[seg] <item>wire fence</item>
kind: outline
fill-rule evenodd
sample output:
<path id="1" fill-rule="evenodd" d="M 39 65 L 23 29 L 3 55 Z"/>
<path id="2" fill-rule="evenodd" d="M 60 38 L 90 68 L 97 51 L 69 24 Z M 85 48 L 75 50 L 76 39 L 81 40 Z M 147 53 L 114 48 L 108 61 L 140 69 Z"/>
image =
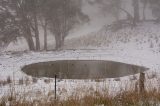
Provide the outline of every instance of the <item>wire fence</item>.
<path id="1" fill-rule="evenodd" d="M 13 79 L 9 77 L 4 80 L 0 80 L 0 95 L 8 95 L 12 94 L 13 91 L 18 94 L 24 94 L 30 96 L 42 94 L 40 95 L 49 95 L 49 93 L 52 93 L 52 95 L 55 99 L 58 98 L 65 98 L 65 96 L 68 97 L 69 95 L 73 95 L 73 93 L 74 91 L 76 95 L 78 91 L 79 93 L 79 95 L 91 94 L 94 92 L 110 93 L 110 95 L 115 94 L 119 92 L 130 90 L 134 90 L 140 92 L 142 92 L 147 89 L 153 89 L 160 90 L 160 84 L 158 78 L 155 77 L 159 75 L 152 75 L 152 80 L 145 80 L 147 76 L 148 75 L 142 74 L 144 73 L 141 74 L 135 78 L 132 77 L 132 80 L 125 79 L 123 80 L 119 78 L 105 79 L 80 79 L 60 79 L 58 75 L 54 76 L 54 78 L 45 78 L 25 77 L 18 79 L 20 80 L 15 80 L 20 76 L 15 76 L 14 75 L 15 79 L 13 77 Z M 4 78 L 2 77 L 1 77 L 2 79 Z"/>

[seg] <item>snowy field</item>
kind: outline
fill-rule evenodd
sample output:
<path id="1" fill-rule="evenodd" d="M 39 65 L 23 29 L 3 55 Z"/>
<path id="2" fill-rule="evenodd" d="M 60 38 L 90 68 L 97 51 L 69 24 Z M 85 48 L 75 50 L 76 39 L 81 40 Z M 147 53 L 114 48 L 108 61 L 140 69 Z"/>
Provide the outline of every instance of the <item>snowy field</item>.
<path id="1" fill-rule="evenodd" d="M 158 25 L 147 23 L 149 24 L 140 25 L 134 29 L 127 28 L 114 33 L 110 31 L 105 31 L 105 28 L 95 34 L 86 36 L 82 38 L 80 37 L 71 39 L 67 39 L 64 48 L 70 49 L 74 49 L 76 46 L 80 50 L 65 50 L 59 51 L 37 52 L 4 52 L 0 54 L 0 81 L 6 80 L 10 76 L 12 80 L 16 81 L 14 84 L 14 88 L 17 93 L 22 92 L 26 94 L 29 98 L 32 95 L 33 98 L 41 97 L 40 94 L 44 96 L 51 94 L 51 97 L 54 96 L 54 79 L 50 79 L 50 81 L 46 83 L 45 80 L 50 78 L 39 78 L 37 82 L 33 83 L 31 76 L 28 76 L 20 70 L 22 67 L 29 64 L 48 61 L 65 60 L 108 60 L 130 64 L 132 64 L 146 67 L 149 69 L 145 72 L 146 74 L 146 87 L 149 89 L 159 89 L 160 87 L 159 83 L 160 79 L 160 60 L 159 62 L 160 56 L 160 31 Z M 78 95 L 81 97 L 86 93 L 91 93 L 95 90 L 99 90 L 103 92 L 102 93 L 107 91 L 111 95 L 118 93 L 127 89 L 135 89 L 135 84 L 139 78 L 139 74 L 118 78 L 103 79 L 100 81 L 92 80 L 69 80 L 61 79 L 63 80 L 58 80 L 57 85 L 57 93 L 60 99 L 64 99 L 72 95 Z M 0 92 L 1 96 L 9 93 L 11 87 L 9 84 L 4 86 L 0 86 Z M 19 79 L 29 79 L 29 83 L 22 85 L 17 84 Z M 152 84 L 152 86 L 148 85 Z"/>
<path id="2" fill-rule="evenodd" d="M 150 69 L 146 72 L 146 77 L 147 81 L 146 85 L 152 83 L 150 82 L 154 80 L 154 86 L 150 86 L 153 87 L 159 87 L 158 82 L 160 78 L 160 76 L 154 76 L 159 74 L 160 65 L 160 61 L 156 58 L 160 58 L 160 54 L 153 54 L 151 51 L 150 53 L 145 51 L 131 51 L 126 53 L 125 51 L 121 50 L 78 50 L 74 51 L 70 50 L 71 51 L 50 52 L 39 52 L 41 53 L 30 52 L 22 54 L 21 53 L 13 54 L 7 53 L 9 54 L 2 54 L 0 58 L 1 58 L 0 68 L 1 74 L 1 80 L 5 79 L 9 76 L 13 77 L 13 79 L 17 81 L 22 78 L 24 79 L 26 78 L 30 78 L 31 80 L 31 77 L 26 77 L 26 76 L 21 70 L 21 68 L 25 65 L 26 65 L 39 62 L 49 61 L 64 60 L 110 60 L 115 61 L 143 66 L 144 66 Z M 87 80 L 79 81 L 81 80 L 59 80 L 57 86 L 58 92 L 57 92 L 63 99 L 67 97 L 77 93 L 77 89 L 84 88 L 88 88 L 81 91 L 79 93 L 83 95 L 84 92 L 87 92 L 88 89 L 93 87 L 95 89 L 104 90 L 104 91 L 108 90 L 110 94 L 117 93 L 122 90 L 129 89 L 134 89 L 135 84 L 138 80 L 139 79 L 139 75 L 130 75 L 132 76 L 128 76 L 117 79 L 117 78 L 108 79 L 104 79 L 100 82 Z M 33 93 L 29 93 L 27 92 L 30 92 L 36 90 L 35 93 L 40 92 L 46 92 L 46 94 L 51 91 L 54 91 L 54 79 L 49 83 L 45 83 L 44 80 L 48 78 L 40 78 L 37 83 L 30 82 L 29 84 L 24 86 L 18 85 L 15 88 L 17 92 L 26 92 L 29 94 L 28 95 L 32 94 L 33 97 Z M 4 87 L 1 87 L 1 91 L 2 95 L 5 93 L 7 93 L 10 87 L 8 85 Z"/>

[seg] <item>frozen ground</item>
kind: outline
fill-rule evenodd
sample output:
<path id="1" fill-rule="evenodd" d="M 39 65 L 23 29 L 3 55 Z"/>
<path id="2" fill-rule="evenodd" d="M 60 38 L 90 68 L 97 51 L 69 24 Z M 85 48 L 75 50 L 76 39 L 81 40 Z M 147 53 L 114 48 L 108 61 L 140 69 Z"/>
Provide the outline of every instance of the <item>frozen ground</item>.
<path id="1" fill-rule="evenodd" d="M 2 54 L 0 58 L 1 58 L 0 68 L 1 74 L 1 80 L 5 79 L 9 76 L 13 77 L 14 81 L 15 79 L 18 84 L 18 80 L 22 78 L 25 79 L 26 75 L 22 72 L 21 71 L 21 67 L 28 64 L 39 62 L 47 61 L 64 60 L 72 59 L 73 60 L 81 59 L 86 60 L 90 59 L 91 60 L 110 60 L 115 61 L 132 64 L 143 66 L 144 66 L 150 69 L 146 73 L 146 78 L 149 80 L 153 80 L 155 81 L 154 86 L 150 86 L 153 87 L 159 87 L 158 83 L 160 76 L 154 76 L 158 74 L 159 74 L 160 65 L 160 61 L 158 59 L 160 56 L 159 54 L 155 54 L 151 52 L 150 53 L 146 51 L 131 51 L 126 52 L 122 50 L 78 50 L 74 51 L 70 50 L 71 51 L 50 52 L 40 52 L 36 53 L 32 52 L 20 54 L 9 54 L 11 53 L 6 54 Z M 133 76 L 133 75 L 125 77 L 124 77 L 117 79 L 106 79 L 102 81 L 92 81 L 86 80 L 82 81 L 78 80 L 62 80 L 58 82 L 57 88 L 61 98 L 67 97 L 77 93 L 76 91 L 79 89 L 78 93 L 82 94 L 81 96 L 90 89 L 93 88 L 93 90 L 97 89 L 102 90 L 105 92 L 108 90 L 110 91 L 107 91 L 111 94 L 118 92 L 127 88 L 130 89 L 134 89 L 135 84 L 138 80 L 138 75 Z M 40 78 L 37 83 L 33 83 L 31 82 L 27 85 L 16 85 L 16 91 L 26 93 L 30 96 L 40 95 L 36 93 L 41 91 L 42 95 L 49 94 L 46 94 L 50 91 L 54 91 L 54 79 L 49 83 L 45 83 L 44 80 L 46 78 Z M 1 87 L 1 94 L 8 93 L 9 88 L 9 84 L 7 88 L 7 86 L 3 87 Z M 45 90 L 47 92 L 43 94 Z M 146 81 L 150 84 L 151 82 Z M 91 90 L 90 93 L 92 92 Z"/>
<path id="2" fill-rule="evenodd" d="M 51 52 L 25 52 L 17 53 L 7 52 L 1 53 L 0 58 L 0 79 L 2 80 L 7 79 L 8 76 L 12 76 L 13 80 L 17 81 L 22 78 L 27 78 L 32 79 L 30 77 L 21 72 L 21 68 L 25 65 L 40 62 L 46 61 L 67 60 L 78 60 L 76 59 L 85 60 L 109 60 L 142 66 L 150 69 L 146 72 L 146 84 L 147 88 L 155 88 L 159 89 L 160 87 L 159 83 L 160 77 L 160 60 L 159 62 L 160 56 L 160 34 L 159 25 L 149 23 L 141 25 L 134 29 L 127 28 L 114 33 L 110 31 L 105 31 L 105 27 L 100 31 L 95 34 L 84 37 L 74 38 L 70 42 L 70 38 L 65 44 L 65 48 L 73 49 L 74 47 L 81 48 L 78 50 L 66 50 L 54 52 L 50 51 Z M 134 89 L 135 84 L 138 80 L 138 73 L 137 75 L 133 75 L 120 78 L 110 79 L 106 79 L 102 81 L 92 81 L 86 80 L 82 81 L 78 80 L 59 80 L 57 87 L 58 93 L 61 99 L 63 96 L 63 99 L 74 94 L 78 95 L 76 91 L 78 90 L 79 96 L 83 96 L 84 93 L 90 91 L 91 94 L 92 92 L 91 88 L 96 91 L 98 89 L 104 92 L 108 91 L 109 95 L 126 89 Z M 40 95 L 48 95 L 49 91 L 54 91 L 54 79 L 49 83 L 45 83 L 44 80 L 46 78 L 40 78 L 37 83 L 30 82 L 29 84 L 21 86 L 17 84 L 15 88 L 16 92 L 20 92 L 27 93 L 28 96 L 32 95 L 32 97 L 38 95 L 37 97 L 41 97 Z M 0 87 L 0 91 L 1 95 L 8 93 L 10 87 L 7 85 Z"/>

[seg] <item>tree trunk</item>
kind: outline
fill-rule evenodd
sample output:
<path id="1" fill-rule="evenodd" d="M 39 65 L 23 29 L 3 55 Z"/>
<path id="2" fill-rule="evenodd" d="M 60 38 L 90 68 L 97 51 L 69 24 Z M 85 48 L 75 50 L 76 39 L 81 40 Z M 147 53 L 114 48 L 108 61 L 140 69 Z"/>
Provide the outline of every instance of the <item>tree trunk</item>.
<path id="1" fill-rule="evenodd" d="M 61 36 L 59 35 L 55 35 L 55 40 L 56 44 L 55 49 L 58 50 L 61 48 Z"/>
<path id="2" fill-rule="evenodd" d="M 25 34 L 25 38 L 27 42 L 29 49 L 29 50 L 34 51 L 35 49 L 34 42 L 32 37 L 30 28 L 28 28 L 27 24 L 24 29 L 25 29 L 25 33 L 23 34 Z"/>
<path id="3" fill-rule="evenodd" d="M 34 15 L 35 30 L 35 34 L 36 42 L 36 49 L 37 51 L 40 50 L 40 46 L 39 33 L 38 25 L 36 13 Z"/>
<path id="4" fill-rule="evenodd" d="M 18 13 L 20 14 L 20 18 L 22 19 L 21 23 L 22 21 L 21 26 L 22 24 L 22 29 L 24 36 L 25 40 L 26 39 L 29 49 L 29 50 L 34 51 L 35 50 L 34 41 L 33 40 L 31 31 L 30 27 L 29 20 L 26 15 L 24 11 L 22 11 L 24 10 L 20 8 L 19 10 L 22 10 Z"/>
<path id="5" fill-rule="evenodd" d="M 47 47 L 47 22 L 45 22 L 45 24 L 43 28 L 44 30 L 44 50 L 45 50 L 49 49 Z"/>
<path id="6" fill-rule="evenodd" d="M 146 0 L 143 4 L 143 20 L 146 20 L 145 12 L 147 4 Z"/>
<path id="7" fill-rule="evenodd" d="M 133 24 L 136 25 L 136 23 L 140 20 L 139 9 L 139 0 L 132 0 L 133 2 L 134 13 L 134 17 Z"/>
<path id="8" fill-rule="evenodd" d="M 27 22 L 27 19 L 23 18 L 26 19 L 22 21 L 24 22 L 23 25 L 23 29 L 24 33 L 23 33 L 28 45 L 29 49 L 29 50 L 34 51 L 35 49 L 34 42 L 32 37 L 31 30 Z"/>
<path id="9" fill-rule="evenodd" d="M 55 49 L 57 50 L 61 49 L 64 44 L 64 41 L 65 37 L 60 34 L 56 36 L 55 35 L 56 45 Z"/>
<path id="10" fill-rule="evenodd" d="M 35 50 L 34 43 L 32 38 L 27 36 L 26 38 L 25 36 L 29 49 L 29 50 L 34 51 Z"/>
<path id="11" fill-rule="evenodd" d="M 67 34 L 66 34 L 62 36 L 61 42 L 61 46 L 64 46 L 64 41 Z"/>

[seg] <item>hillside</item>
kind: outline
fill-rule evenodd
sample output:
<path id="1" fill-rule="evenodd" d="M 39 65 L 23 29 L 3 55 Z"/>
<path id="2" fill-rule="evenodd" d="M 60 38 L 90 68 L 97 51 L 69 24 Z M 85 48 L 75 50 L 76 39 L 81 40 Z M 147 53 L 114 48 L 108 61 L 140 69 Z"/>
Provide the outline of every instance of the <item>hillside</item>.
<path id="1" fill-rule="evenodd" d="M 160 52 L 160 31 L 159 29 L 160 25 L 152 22 L 144 22 L 146 23 L 141 23 L 134 28 L 133 29 L 130 27 L 123 28 L 117 31 L 107 30 L 109 29 L 105 26 L 99 31 L 95 33 L 94 32 L 87 35 L 76 38 L 66 40 L 64 48 L 67 49 L 78 49 L 76 48 L 83 49 L 97 49 L 95 48 L 102 49 L 122 49 L 127 50 L 125 49 L 132 50 L 147 50 L 156 52 Z"/>

